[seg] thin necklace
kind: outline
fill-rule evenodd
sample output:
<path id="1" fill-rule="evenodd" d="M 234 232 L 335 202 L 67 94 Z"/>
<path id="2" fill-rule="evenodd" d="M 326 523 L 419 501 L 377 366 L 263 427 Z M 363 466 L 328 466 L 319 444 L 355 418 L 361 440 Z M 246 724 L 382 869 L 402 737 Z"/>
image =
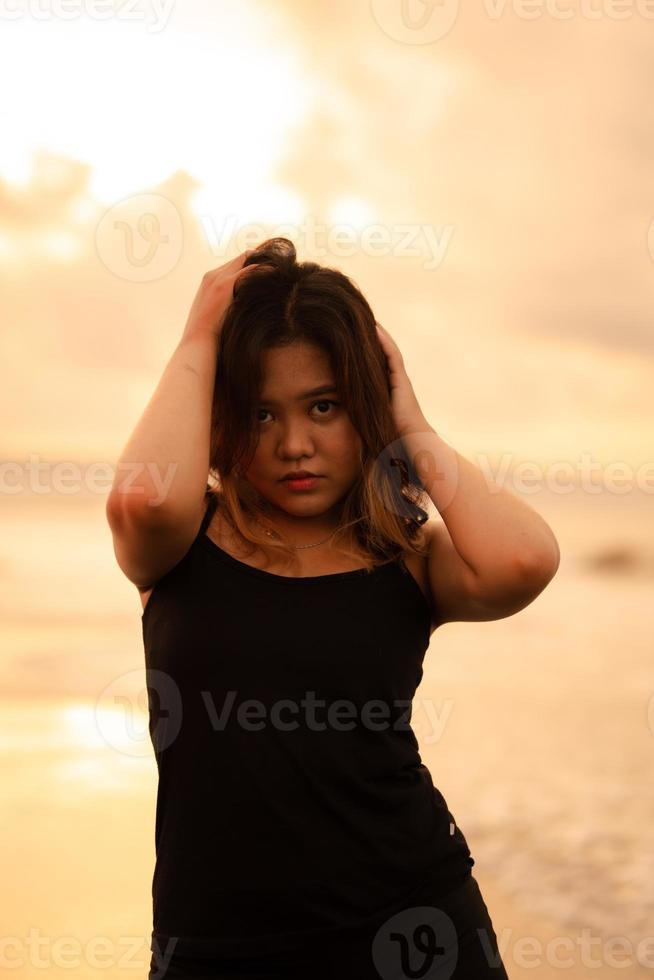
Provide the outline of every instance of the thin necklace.
<path id="1" fill-rule="evenodd" d="M 312 544 L 295 546 L 294 544 L 290 546 L 296 550 L 297 550 L 315 547 L 328 541 L 340 528 L 335 529 L 328 537 L 318 542 Z M 273 537 L 277 532 L 273 532 L 263 526 L 259 520 L 255 518 L 253 519 L 263 528 L 265 532 L 269 537 Z"/>

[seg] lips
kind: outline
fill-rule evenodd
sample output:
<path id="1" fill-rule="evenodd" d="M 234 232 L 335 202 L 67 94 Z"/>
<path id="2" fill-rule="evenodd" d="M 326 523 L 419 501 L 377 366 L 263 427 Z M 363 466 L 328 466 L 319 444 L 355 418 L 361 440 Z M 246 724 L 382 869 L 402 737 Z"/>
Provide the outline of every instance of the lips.
<path id="1" fill-rule="evenodd" d="M 320 478 L 313 476 L 315 477 L 293 478 L 284 480 L 291 492 L 301 492 L 313 490 L 317 485 Z"/>
<path id="2" fill-rule="evenodd" d="M 318 475 L 307 471 L 298 471 L 293 473 L 285 475 L 281 480 L 297 480 L 304 479 L 317 478 Z"/>

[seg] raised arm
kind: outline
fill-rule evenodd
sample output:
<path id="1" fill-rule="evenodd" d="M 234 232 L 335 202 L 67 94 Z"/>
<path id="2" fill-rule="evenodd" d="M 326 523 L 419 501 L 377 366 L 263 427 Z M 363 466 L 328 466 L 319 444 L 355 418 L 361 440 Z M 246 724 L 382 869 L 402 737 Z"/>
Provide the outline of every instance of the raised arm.
<path id="1" fill-rule="evenodd" d="M 560 558 L 558 543 L 552 530 L 540 514 L 515 494 L 493 481 L 488 481 L 478 467 L 457 452 L 439 436 L 423 415 L 409 379 L 399 349 L 388 332 L 378 324 L 379 337 L 388 359 L 392 406 L 398 432 L 428 495 L 445 523 L 429 522 L 425 529 L 429 551 L 429 581 L 438 618 L 435 625 L 454 620 L 487 620 L 504 618 L 522 609 L 537 597 L 557 572 Z"/>
<path id="2" fill-rule="evenodd" d="M 106 505 L 106 517 L 111 528 L 117 562 L 128 578 L 141 589 L 151 586 L 182 558 L 198 531 L 204 512 L 204 498 L 209 468 L 211 412 L 219 338 L 225 313 L 233 296 L 234 284 L 239 276 L 247 274 L 254 266 L 243 267 L 245 252 L 226 264 L 205 274 L 192 304 L 182 338 L 175 349 L 151 398 L 118 460 L 115 477 Z"/>

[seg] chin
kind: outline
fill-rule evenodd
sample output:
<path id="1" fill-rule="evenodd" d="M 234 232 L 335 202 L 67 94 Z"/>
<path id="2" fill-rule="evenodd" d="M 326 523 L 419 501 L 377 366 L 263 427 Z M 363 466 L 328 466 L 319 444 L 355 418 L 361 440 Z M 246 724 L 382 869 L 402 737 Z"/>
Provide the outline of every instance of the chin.
<path id="1" fill-rule="evenodd" d="M 281 493 L 277 493 L 274 497 L 270 497 L 270 502 L 280 509 L 292 515 L 313 516 L 319 516 L 332 509 L 338 502 L 341 496 L 332 492 L 328 494 L 311 492 L 306 494 L 298 493 L 282 489 Z"/>

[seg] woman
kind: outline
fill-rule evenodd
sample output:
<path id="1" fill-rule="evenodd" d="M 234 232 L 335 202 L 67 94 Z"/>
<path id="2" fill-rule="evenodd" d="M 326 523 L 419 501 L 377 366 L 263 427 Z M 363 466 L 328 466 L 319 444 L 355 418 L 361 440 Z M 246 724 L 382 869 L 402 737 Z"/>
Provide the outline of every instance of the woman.
<path id="1" fill-rule="evenodd" d="M 506 978 L 490 917 L 470 868 L 475 864 L 466 841 L 420 756 L 409 718 L 431 633 L 445 621 L 498 619 L 526 606 L 545 586 L 558 567 L 558 546 L 547 524 L 524 503 L 496 486 L 491 494 L 480 471 L 443 443 L 421 412 L 396 345 L 355 285 L 338 271 L 298 261 L 288 239 L 271 239 L 203 277 L 179 344 L 121 458 L 107 508 L 118 563 L 141 593 L 151 736 L 159 771 L 150 978 L 300 977 L 363 980 L 368 977 Z M 426 520 L 428 498 L 443 513 L 444 523 Z"/>

